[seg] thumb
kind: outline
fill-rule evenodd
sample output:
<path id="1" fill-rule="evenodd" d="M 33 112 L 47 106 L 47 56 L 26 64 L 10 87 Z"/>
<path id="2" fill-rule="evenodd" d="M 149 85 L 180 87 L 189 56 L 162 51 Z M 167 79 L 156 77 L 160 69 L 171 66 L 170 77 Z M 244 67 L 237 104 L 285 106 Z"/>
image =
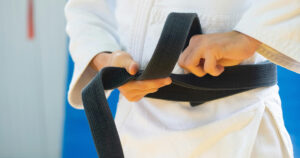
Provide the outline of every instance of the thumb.
<path id="1" fill-rule="evenodd" d="M 133 60 L 129 63 L 131 64 L 127 67 L 126 68 L 127 72 L 132 75 L 135 75 L 138 71 L 138 64 L 134 61 Z"/>

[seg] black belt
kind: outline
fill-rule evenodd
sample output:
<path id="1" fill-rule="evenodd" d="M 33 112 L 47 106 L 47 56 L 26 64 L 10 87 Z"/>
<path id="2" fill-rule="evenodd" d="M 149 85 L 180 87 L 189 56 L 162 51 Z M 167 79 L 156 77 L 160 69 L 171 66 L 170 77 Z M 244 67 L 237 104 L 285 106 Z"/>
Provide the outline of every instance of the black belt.
<path id="1" fill-rule="evenodd" d="M 82 91 L 82 98 L 84 107 L 90 126 L 98 155 L 102 158 L 122 158 L 124 157 L 120 140 L 115 123 L 107 102 L 104 90 L 116 88 L 132 80 L 142 80 L 162 78 L 170 76 L 173 84 L 160 88 L 157 92 L 146 95 L 148 97 L 174 101 L 188 101 L 194 106 L 205 102 L 224 97 L 259 87 L 270 86 L 277 83 L 277 72 L 275 64 L 269 62 L 253 65 L 240 65 L 226 68 L 224 72 L 219 77 L 213 77 L 209 75 L 200 78 L 192 74 L 171 74 L 180 54 L 188 44 L 190 37 L 196 34 L 201 34 L 201 27 L 196 13 L 170 13 L 167 19 L 155 51 L 145 70 L 141 70 L 135 75 L 130 75 L 124 68 L 108 67 L 103 68 Z"/>

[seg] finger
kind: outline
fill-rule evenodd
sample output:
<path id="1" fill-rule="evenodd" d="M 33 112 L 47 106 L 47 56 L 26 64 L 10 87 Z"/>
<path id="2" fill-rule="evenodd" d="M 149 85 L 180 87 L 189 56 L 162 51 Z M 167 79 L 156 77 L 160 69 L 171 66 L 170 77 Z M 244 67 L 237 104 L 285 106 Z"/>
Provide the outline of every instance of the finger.
<path id="1" fill-rule="evenodd" d="M 138 91 L 134 90 L 128 90 L 125 88 L 119 87 L 118 89 L 123 96 L 125 96 L 125 98 L 129 101 L 135 101 L 135 99 L 138 95 L 142 95 L 140 94 L 135 93 Z"/>
<path id="2" fill-rule="evenodd" d="M 150 93 L 154 93 L 158 91 L 160 89 L 158 88 L 152 88 L 154 89 L 150 89 L 146 90 L 140 92 L 142 93 L 138 93 L 133 97 L 134 99 L 132 100 L 138 101 L 144 97 L 148 94 Z"/>
<path id="3" fill-rule="evenodd" d="M 184 70 L 184 74 L 192 73 L 188 70 L 186 69 L 184 69 Z"/>
<path id="4" fill-rule="evenodd" d="M 133 60 L 130 64 L 129 68 L 126 70 L 132 75 L 133 75 L 137 73 L 139 68 L 137 67 L 139 67 L 137 63 L 134 61 Z"/>
<path id="5" fill-rule="evenodd" d="M 121 88 L 122 89 L 119 89 L 122 94 L 128 96 L 144 95 L 146 95 L 150 93 L 154 93 L 158 91 L 159 88 L 145 89 L 135 89 L 125 90 Z"/>
<path id="6" fill-rule="evenodd" d="M 139 95 L 134 95 L 128 96 L 124 95 L 128 101 L 133 102 L 135 102 L 141 99 L 143 96 Z"/>
<path id="7" fill-rule="evenodd" d="M 146 95 L 150 93 L 154 93 L 158 91 L 160 89 L 158 88 L 154 88 L 150 89 L 136 89 L 135 93 L 139 95 Z"/>
<path id="8" fill-rule="evenodd" d="M 185 68 L 186 64 L 186 61 L 189 54 L 191 54 L 192 50 L 192 48 L 193 47 L 189 46 L 188 47 L 184 49 L 184 50 L 180 55 L 178 59 L 178 65 L 183 68 Z"/>
<path id="9" fill-rule="evenodd" d="M 131 100 L 128 101 L 135 102 L 139 101 L 145 96 L 143 95 L 138 95 L 136 96 L 135 96 L 129 99 Z"/>
<path id="10" fill-rule="evenodd" d="M 204 69 L 205 72 L 208 73 L 213 76 L 218 76 L 224 71 L 224 67 L 219 65 L 217 65 L 217 62 L 213 55 L 212 56 L 210 52 L 206 52 L 205 58 Z"/>
<path id="11" fill-rule="evenodd" d="M 193 72 L 196 76 L 201 77 L 205 76 L 207 74 L 204 70 L 204 66 L 205 60 L 206 59 L 203 58 L 199 59 L 198 64 L 193 71 L 195 72 Z"/>
<path id="12" fill-rule="evenodd" d="M 195 67 L 191 67 L 189 70 L 195 75 L 199 77 L 202 77 L 206 75 L 206 73 L 203 68 L 202 66 L 193 66 Z"/>
<path id="13" fill-rule="evenodd" d="M 188 71 L 189 71 L 195 75 L 199 77 L 202 77 L 206 75 L 206 72 L 204 70 L 204 60 L 203 58 L 193 57 L 191 56 L 187 58 L 191 59 L 186 61 L 187 62 L 186 66 L 187 65 L 185 69 Z"/>
<path id="14" fill-rule="evenodd" d="M 147 89 L 147 90 L 149 89 L 153 89 L 162 87 L 168 85 L 172 83 L 172 81 L 170 77 L 166 77 L 168 78 L 155 79 L 149 80 L 137 81 L 132 83 L 132 88 L 135 89 L 141 89 L 139 90 Z"/>
<path id="15" fill-rule="evenodd" d="M 126 91 L 126 90 L 124 91 L 123 89 L 119 89 L 121 94 L 126 97 L 127 100 L 130 101 L 137 101 L 144 97 L 146 95 L 150 93 L 154 93 L 158 91 L 158 88 L 153 88 L 155 89 L 141 90 L 134 90 Z"/>
<path id="16" fill-rule="evenodd" d="M 205 75 L 206 73 L 203 68 L 203 64 L 201 62 L 201 52 L 194 52 L 192 48 L 188 47 L 183 53 L 182 56 L 180 56 L 178 63 L 180 67 L 182 67 L 184 69 L 185 73 L 190 72 L 199 77 L 201 77 Z"/>
<path id="17" fill-rule="evenodd" d="M 150 80 L 136 81 L 134 80 L 127 83 L 121 86 L 120 88 L 125 89 L 128 91 L 131 90 L 143 90 L 156 88 L 160 88 L 160 87 L 168 85 L 172 83 L 172 81 L 170 77 L 166 77 L 168 78 L 154 79 Z"/>
<path id="18" fill-rule="evenodd" d="M 132 95 L 134 94 L 128 95 L 124 94 L 126 95 L 122 94 L 126 97 L 127 100 L 131 102 L 135 102 L 140 100 L 148 94 L 149 93 L 144 93 L 140 94 L 136 94 Z"/>
<path id="19" fill-rule="evenodd" d="M 126 58 L 128 59 L 124 59 L 120 64 L 120 68 L 121 67 L 125 68 L 128 73 L 132 75 L 136 74 L 138 70 L 138 64 L 133 60 L 130 58 Z"/>
<path id="20" fill-rule="evenodd" d="M 243 61 L 239 60 L 227 59 L 220 59 L 222 60 L 218 60 L 217 64 L 224 67 L 229 66 L 233 66 L 238 65 Z"/>

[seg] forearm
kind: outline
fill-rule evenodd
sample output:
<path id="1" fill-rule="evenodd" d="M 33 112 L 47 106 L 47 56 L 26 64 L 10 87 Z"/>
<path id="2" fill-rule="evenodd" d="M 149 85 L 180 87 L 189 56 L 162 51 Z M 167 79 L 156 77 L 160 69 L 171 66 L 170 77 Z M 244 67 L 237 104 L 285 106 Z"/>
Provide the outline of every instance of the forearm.
<path id="1" fill-rule="evenodd" d="M 257 52 L 272 62 L 295 72 L 300 72 L 300 34 L 300 30 L 298 26 L 300 25 L 300 5 L 299 1 L 295 0 L 260 0 L 253 4 L 247 9 L 239 22 L 235 27 L 234 30 L 238 31 L 251 37 L 261 42 L 262 43 L 257 50 Z"/>
<path id="2" fill-rule="evenodd" d="M 121 48 L 116 30 L 117 27 L 115 23 L 115 19 L 113 11 L 109 9 L 108 5 L 106 0 L 69 0 L 65 8 L 65 12 L 67 23 L 66 31 L 70 38 L 70 43 L 69 50 L 71 55 L 74 62 L 74 71 L 70 86 L 68 93 L 68 100 L 72 106 L 78 108 L 82 108 L 81 92 L 83 87 L 95 76 L 97 72 L 90 65 L 91 61 L 101 52 L 106 51 L 113 51 L 120 50 Z M 102 67 L 106 64 L 101 62 L 100 66 Z"/>

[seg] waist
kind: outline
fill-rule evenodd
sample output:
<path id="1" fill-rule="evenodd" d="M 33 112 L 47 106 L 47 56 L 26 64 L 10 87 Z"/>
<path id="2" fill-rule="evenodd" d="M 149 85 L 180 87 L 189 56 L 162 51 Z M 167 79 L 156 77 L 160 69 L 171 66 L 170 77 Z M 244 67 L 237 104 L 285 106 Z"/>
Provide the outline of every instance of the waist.
<path id="1" fill-rule="evenodd" d="M 230 117 L 234 117 L 234 115 L 240 115 L 243 113 L 256 112 L 257 110 L 266 106 L 265 102 L 273 101 L 279 99 L 278 90 L 278 86 L 274 84 L 274 86 L 258 88 L 226 97 L 206 102 L 198 106 L 193 107 L 187 102 L 170 101 L 166 100 L 150 98 L 144 98 L 137 102 L 128 102 L 125 97 L 120 94 L 120 99 L 118 108 L 125 109 L 131 109 L 130 117 L 138 118 L 143 119 L 149 123 L 149 124 L 153 124 L 153 128 L 161 128 L 163 127 L 170 130 L 186 130 L 197 127 L 212 123 L 219 120 L 223 120 Z M 119 119 L 117 115 L 116 120 Z M 146 113 L 147 117 L 144 117 Z"/>

